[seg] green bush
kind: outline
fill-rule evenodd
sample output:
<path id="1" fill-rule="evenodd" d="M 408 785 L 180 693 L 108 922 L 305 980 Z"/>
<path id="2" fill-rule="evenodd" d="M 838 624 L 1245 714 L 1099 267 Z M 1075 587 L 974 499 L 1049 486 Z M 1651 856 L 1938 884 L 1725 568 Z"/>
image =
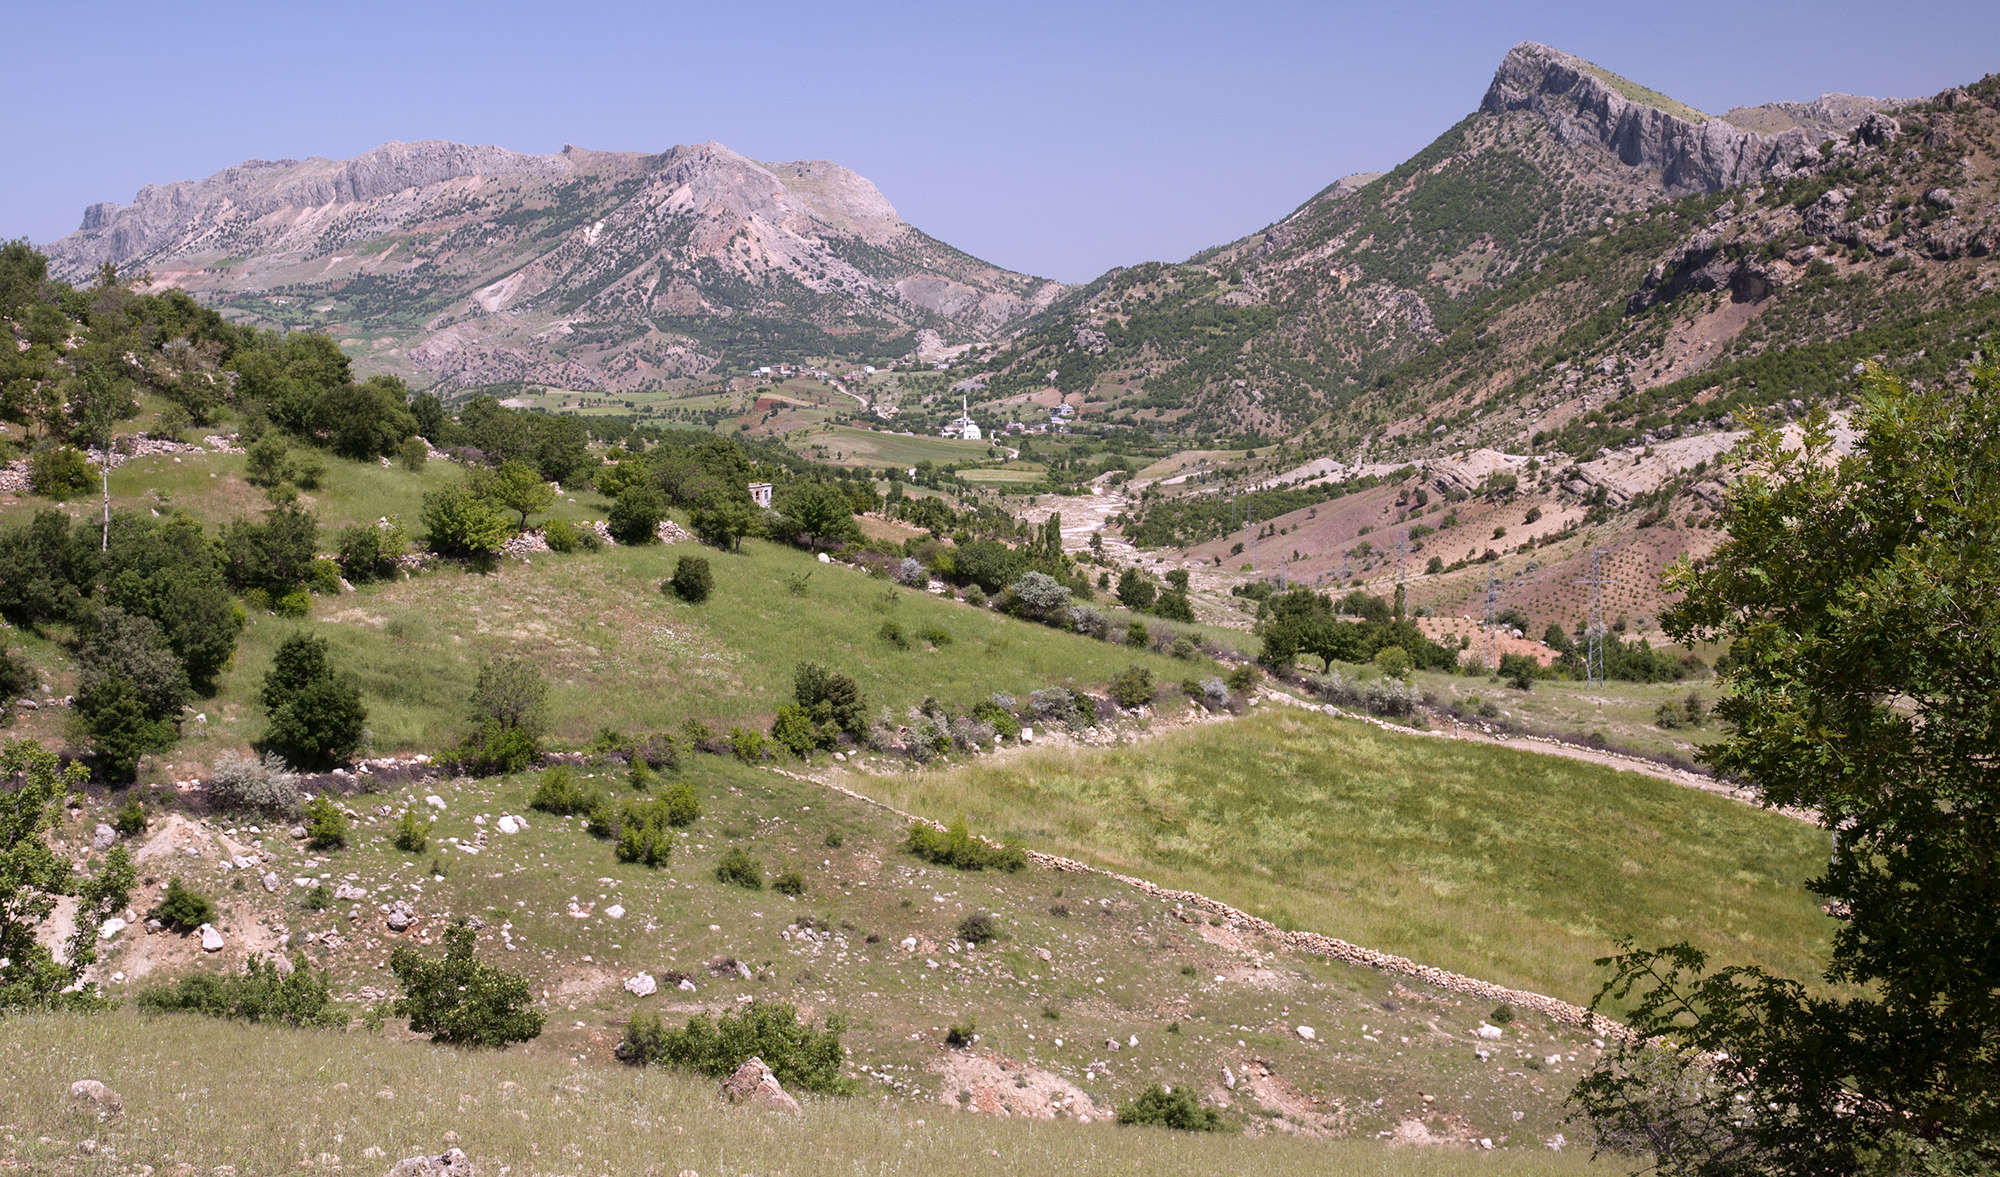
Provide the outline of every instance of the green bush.
<path id="1" fill-rule="evenodd" d="M 341 849 L 347 845 L 349 829 L 348 818 L 337 805 L 322 792 L 305 805 L 305 824 L 308 846 L 315 850 Z"/>
<path id="2" fill-rule="evenodd" d="M 420 818 L 414 809 L 406 809 L 402 815 L 393 838 L 393 843 L 397 849 L 411 853 L 421 854 L 427 850 L 433 822 Z"/>
<path id="3" fill-rule="evenodd" d="M 428 449 L 422 437 L 412 436 L 404 440 L 398 451 L 399 461 L 409 473 L 421 473 L 428 459 Z"/>
<path id="4" fill-rule="evenodd" d="M 1133 665 L 1116 675 L 1109 684 L 1109 692 L 1113 700 L 1122 708 L 1130 710 L 1150 703 L 1156 697 L 1156 689 L 1153 683 L 1150 671 L 1143 667 Z"/>
<path id="5" fill-rule="evenodd" d="M 605 798 L 595 784 L 579 779 L 567 766 L 558 766 L 545 770 L 529 802 L 530 808 L 559 816 L 570 816 L 594 812 L 606 804 Z"/>
<path id="6" fill-rule="evenodd" d="M 115 673 L 83 687 L 74 698 L 75 718 L 88 740 L 97 769 L 104 779 L 123 782 L 133 780 L 141 757 L 173 747 L 177 734 L 172 722 L 152 718 L 132 681 Z"/>
<path id="7" fill-rule="evenodd" d="M 573 553 L 579 546 L 576 528 L 565 519 L 550 519 L 545 521 L 543 532 L 543 538 L 551 551 L 561 554 Z"/>
<path id="8" fill-rule="evenodd" d="M 190 1012 L 212 1017 L 308 1028 L 345 1028 L 350 1017 L 336 1008 L 329 993 L 327 973 L 314 973 L 300 954 L 288 974 L 275 962 L 252 958 L 242 974 L 195 974 L 174 984 L 149 987 L 140 992 L 137 999 L 139 1009 L 154 1013 Z"/>
<path id="9" fill-rule="evenodd" d="M 282 641 L 262 684 L 261 699 L 269 719 L 263 743 L 292 763 L 329 765 L 348 759 L 360 749 L 366 730 L 367 710 L 361 702 L 359 688 L 346 678 L 337 675 L 327 660 L 327 641 L 298 632 Z"/>
<path id="10" fill-rule="evenodd" d="M 324 911 L 331 907 L 333 902 L 332 891 L 322 882 L 312 888 L 302 897 L 301 905 L 304 910 L 314 912 Z"/>
<path id="11" fill-rule="evenodd" d="M 443 556 L 491 558 L 505 541 L 509 527 L 508 519 L 491 504 L 477 497 L 463 485 L 454 484 L 424 494 L 420 515 L 426 530 L 426 543 L 429 550 Z"/>
<path id="12" fill-rule="evenodd" d="M 878 631 L 878 637 L 884 641 L 899 648 L 907 649 L 911 644 L 908 636 L 900 624 L 893 620 L 885 620 Z"/>
<path id="13" fill-rule="evenodd" d="M 1412 661 L 1408 653 L 1400 646 L 1387 646 L 1377 651 L 1372 660 L 1374 665 L 1385 675 L 1391 678 L 1400 679 L 1406 676 L 1412 668 Z"/>
<path id="14" fill-rule="evenodd" d="M 1259 669 L 1254 664 L 1246 662 L 1231 669 L 1224 677 L 1225 684 L 1233 691 L 1240 692 L 1249 690 L 1256 685 L 1261 676 Z"/>
<path id="15" fill-rule="evenodd" d="M 182 933 L 194 931 L 204 924 L 212 924 L 217 917 L 217 910 L 213 901 L 188 888 L 177 876 L 172 876 L 159 903 L 147 913 L 147 919 L 157 919 L 168 928 Z"/>
<path id="16" fill-rule="evenodd" d="M 352 525 L 341 530 L 337 537 L 338 562 L 341 573 L 352 582 L 359 583 L 389 578 L 397 572 L 398 560 L 407 550 L 407 541 L 400 523 L 392 520 L 389 526 L 365 523 Z"/>
<path id="17" fill-rule="evenodd" d="M 841 1074 L 846 1060 L 840 1041 L 846 1025 L 838 1014 L 828 1016 L 821 1030 L 800 1021 L 795 1007 L 787 1003 L 756 1001 L 739 1014 L 690 1018 L 683 1030 L 666 1029 L 657 1014 L 634 1014 L 616 1051 L 618 1058 L 639 1065 L 672 1065 L 715 1078 L 727 1077 L 752 1057 L 760 1058 L 785 1088 L 823 1094 L 849 1094 L 855 1083 Z"/>
<path id="18" fill-rule="evenodd" d="M 731 848 L 722 856 L 713 872 L 718 882 L 739 886 L 751 890 L 762 890 L 764 885 L 762 869 L 759 863 L 741 848 Z"/>
<path id="19" fill-rule="evenodd" d="M 953 1049 L 968 1049 L 977 1042 L 976 1020 L 969 1019 L 962 1024 L 956 1023 L 948 1026 L 944 1040 L 946 1046 Z"/>
<path id="20" fill-rule="evenodd" d="M 622 808 L 619 815 L 615 852 L 620 861 L 637 862 L 650 867 L 664 866 L 671 856 L 672 844 L 670 805 L 663 799 L 627 803 Z"/>
<path id="21" fill-rule="evenodd" d="M 122 837 L 131 838 L 143 835 L 149 827 L 149 821 L 144 807 L 137 796 L 129 797 L 125 804 L 117 812 L 112 823 L 114 831 Z"/>
<path id="22" fill-rule="evenodd" d="M 286 480 L 304 490 L 318 489 L 326 473 L 327 465 L 323 458 L 313 451 L 302 451 L 298 456 L 285 463 L 284 472 Z"/>
<path id="23" fill-rule="evenodd" d="M 1224 1117 L 1215 1109 L 1201 1106 L 1193 1091 L 1186 1087 L 1170 1092 L 1160 1084 L 1155 1083 L 1148 1086 L 1138 1097 L 1119 1106 L 1116 1112 L 1116 1122 L 1122 1125 L 1149 1125 L 1187 1131 L 1212 1132 L 1240 1132 L 1240 1127 Z"/>
<path id="24" fill-rule="evenodd" d="M 435 1043 L 500 1047 L 539 1036 L 544 1022 L 543 1015 L 532 1008 L 533 994 L 525 978 L 475 959 L 475 934 L 462 918 L 445 931 L 446 952 L 442 959 L 426 958 L 408 944 L 397 945 L 390 957 L 390 968 L 406 992 L 395 1004 L 396 1014 L 409 1017 L 410 1031 L 429 1034 Z"/>
<path id="25" fill-rule="evenodd" d="M 1135 620 L 1128 624 L 1126 635 L 1126 644 L 1137 649 L 1145 649 L 1150 643 L 1150 633 L 1147 627 L 1143 622 Z"/>
<path id="26" fill-rule="evenodd" d="M 1196 620 L 1189 598 L 1185 591 L 1167 591 L 1158 597 L 1150 610 L 1153 614 L 1167 620 L 1190 624 Z"/>
<path id="27" fill-rule="evenodd" d="M 1021 726 L 1014 714 L 1005 707 L 992 700 L 982 700 L 973 707 L 971 715 L 974 719 L 991 725 L 999 736 L 1011 739 L 1018 737 Z"/>
<path id="28" fill-rule="evenodd" d="M 950 866 L 958 870 L 977 871 L 992 869 L 1015 873 L 1027 866 L 1025 849 L 1011 840 L 998 848 L 971 835 L 963 820 L 954 820 L 941 832 L 923 821 L 913 821 L 909 828 L 907 846 L 911 853 L 932 864 Z"/>
<path id="29" fill-rule="evenodd" d="M 267 432 L 248 446 L 246 452 L 245 479 L 255 485 L 273 486 L 283 480 L 285 460 L 289 448 L 279 434 Z"/>
<path id="30" fill-rule="evenodd" d="M 29 486 L 34 493 L 60 501 L 86 493 L 93 487 L 93 470 L 85 455 L 73 446 L 62 445 L 41 450 L 30 456 L 28 470 Z"/>
<path id="31" fill-rule="evenodd" d="M 728 735 L 732 752 L 736 759 L 747 764 L 759 764 L 769 756 L 770 742 L 764 734 L 755 730 L 732 726 Z"/>
<path id="32" fill-rule="evenodd" d="M 496 721 L 489 720 L 445 756 L 447 762 L 468 774 L 479 777 L 511 774 L 525 770 L 541 758 L 542 750 L 539 740 L 525 729 L 504 727 Z"/>
<path id="33" fill-rule="evenodd" d="M 309 615 L 311 608 L 311 594 L 306 588 L 297 588 L 277 597 L 272 603 L 272 611 L 282 617 L 297 619 Z"/>
<path id="34" fill-rule="evenodd" d="M 683 828 L 693 824 L 700 816 L 700 805 L 694 789 L 689 783 L 681 782 L 670 787 L 661 797 L 661 802 L 665 805 L 668 824 L 677 828 Z"/>
<path id="35" fill-rule="evenodd" d="M 650 483 L 640 482 L 626 486 L 613 501 L 607 517 L 607 526 L 613 537 L 621 544 L 642 545 L 658 542 L 657 527 L 666 515 L 666 502 Z"/>
<path id="36" fill-rule="evenodd" d="M 795 898 L 804 895 L 808 889 L 808 884 L 802 872 L 793 867 L 773 877 L 771 884 L 772 890 L 784 895 Z"/>
<path id="37" fill-rule="evenodd" d="M 713 588 L 713 578 L 709 562 L 706 558 L 701 556 L 683 555 L 678 559 L 674 573 L 667 583 L 675 595 L 690 603 L 700 603 L 709 598 Z"/>
<path id="38" fill-rule="evenodd" d="M 11 654 L 4 645 L 0 645 L 0 726 L 8 721 L 15 700 L 33 690 L 37 680 L 36 675 L 24 657 Z"/>
<path id="39" fill-rule="evenodd" d="M 976 912 L 960 922 L 957 928 L 958 938 L 969 944 L 979 945 L 1001 938 L 1002 934 L 998 917 L 992 913 Z"/>

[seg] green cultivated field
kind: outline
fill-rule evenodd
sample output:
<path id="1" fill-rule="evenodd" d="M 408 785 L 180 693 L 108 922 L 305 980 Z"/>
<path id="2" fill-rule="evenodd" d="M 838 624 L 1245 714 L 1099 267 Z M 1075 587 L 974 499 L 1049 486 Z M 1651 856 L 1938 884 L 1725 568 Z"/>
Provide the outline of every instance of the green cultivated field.
<path id="1" fill-rule="evenodd" d="M 965 813 L 976 824 L 1013 832 L 1033 846 L 1221 898 L 1288 927 L 1314 930 L 1499 983 L 1586 1002 L 1602 978 L 1592 962 L 1628 933 L 1646 945 L 1688 939 L 1732 962 L 1755 962 L 1793 976 L 1816 976 L 1832 927 L 1800 884 L 1824 865 L 1825 835 L 1803 823 L 1639 774 L 1508 749 L 1388 733 L 1361 722 L 1273 708 L 1234 724 L 1199 728 L 1110 752 L 1040 751 L 1003 763 L 869 781 L 887 800 L 922 813 Z"/>

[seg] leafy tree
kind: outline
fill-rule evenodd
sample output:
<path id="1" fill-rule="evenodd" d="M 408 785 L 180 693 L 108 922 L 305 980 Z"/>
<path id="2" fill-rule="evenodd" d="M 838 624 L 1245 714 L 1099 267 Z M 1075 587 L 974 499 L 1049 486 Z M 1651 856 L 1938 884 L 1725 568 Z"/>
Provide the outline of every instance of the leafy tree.
<path id="1" fill-rule="evenodd" d="M 422 437 L 413 436 L 404 439 L 403 443 L 398 447 L 397 457 L 404 469 L 413 474 L 421 473 L 427 463 L 429 451 Z"/>
<path id="2" fill-rule="evenodd" d="M 1160 594 L 1153 603 L 1151 611 L 1155 615 L 1165 619 L 1190 624 L 1195 621 L 1195 616 L 1187 593 L 1183 590 L 1173 589 Z"/>
<path id="3" fill-rule="evenodd" d="M 246 448 L 246 480 L 261 486 L 274 486 L 285 479 L 285 461 L 290 449 L 283 437 L 276 433 L 267 433 Z"/>
<path id="4" fill-rule="evenodd" d="M 1060 617 L 1070 604 L 1071 590 L 1046 573 L 1030 570 L 1008 588 L 1009 611 L 1027 618 L 1044 621 Z"/>
<path id="5" fill-rule="evenodd" d="M 1864 439 L 1851 455 L 1837 452 L 1828 414 L 1813 410 L 1796 449 L 1774 428 L 1754 420 L 1725 507 L 1729 536 L 1702 565 L 1678 564 L 1668 586 L 1686 595 L 1661 618 L 1674 640 L 1727 642 L 1718 712 L 1732 726 L 1704 755 L 1719 771 L 1751 783 L 1763 803 L 1816 814 L 1838 847 L 1825 872 L 1805 885 L 1840 916 L 1822 991 L 1751 966 L 1708 971 L 1706 957 L 1686 944 L 1621 953 L 1600 999 L 1638 994 L 1632 1037 L 1580 1084 L 1575 1096 L 1604 1136 L 1642 1139 L 1663 1170 L 1682 1174 L 1971 1173 L 2000 1168 L 2000 959 L 1994 948 L 1992 911 L 2000 908 L 2000 726 L 1994 722 L 2000 672 L 2000 368 L 1975 366 L 1967 389 L 1912 388 L 1873 370 L 1854 420 Z M 1654 1036 L 1681 1048 L 1646 1053 Z"/>
<path id="6" fill-rule="evenodd" d="M 78 651 L 80 693 L 90 693 L 104 678 L 121 677 L 130 683 L 149 720 L 176 720 L 190 691 L 185 669 L 150 618 L 129 614 L 114 605 L 99 610 L 94 617 L 91 632 Z"/>
<path id="7" fill-rule="evenodd" d="M 940 557 L 949 554 L 949 566 L 939 566 L 940 574 L 956 583 L 974 583 L 987 593 L 995 593 L 1020 578 L 1026 567 L 1021 554 L 992 539 L 977 539 L 940 553 Z"/>
<path id="8" fill-rule="evenodd" d="M 262 684 L 261 701 L 269 717 L 264 743 L 296 765 L 330 765 L 350 758 L 360 747 L 366 731 L 367 712 L 356 684 L 336 674 L 327 657 L 327 641 L 298 632 L 282 641 Z"/>
<path id="9" fill-rule="evenodd" d="M 440 555 L 467 557 L 489 557 L 498 552 L 505 538 L 508 523 L 497 509 L 464 486 L 452 485 L 424 494 L 420 517 L 426 531 L 428 549 Z"/>
<path id="10" fill-rule="evenodd" d="M 657 527 L 666 516 L 666 504 L 660 493 L 648 483 L 632 483 L 618 493 L 607 515 L 607 527 L 620 544 L 639 545 L 657 542 Z"/>
<path id="11" fill-rule="evenodd" d="M 189 684 L 198 693 L 213 694 L 219 675 L 234 655 L 237 639 L 247 619 L 242 608 L 230 598 L 221 560 L 196 520 L 180 514 L 158 522 L 123 512 L 113 515 L 108 552 L 104 552 L 98 578 L 103 587 L 103 601 L 132 615 L 150 618 L 184 666 Z"/>
<path id="12" fill-rule="evenodd" d="M 37 512 L 28 524 L 0 534 L 0 615 L 15 625 L 30 629 L 51 622 L 77 619 L 93 590 L 99 562 L 98 542 L 86 529 L 72 528 L 70 518 L 59 510 L 49 509 Z"/>
<path id="13" fill-rule="evenodd" d="M 860 532 L 855 522 L 853 505 L 845 493 L 831 482 L 803 481 L 788 485 L 777 504 L 778 518 L 775 526 L 784 535 L 813 549 L 859 540 Z"/>
<path id="14" fill-rule="evenodd" d="M 92 467 L 83 453 L 74 446 L 59 445 L 37 450 L 29 459 L 29 487 L 35 493 L 60 502 L 79 497 L 92 489 L 94 480 Z"/>
<path id="15" fill-rule="evenodd" d="M 713 586 L 713 577 L 707 558 L 696 556 L 684 555 L 678 558 L 675 571 L 668 583 L 675 595 L 690 603 L 701 603 L 710 596 Z"/>
<path id="16" fill-rule="evenodd" d="M 731 551 L 740 550 L 740 539 L 757 534 L 759 519 L 754 504 L 732 498 L 717 497 L 693 509 L 690 518 L 690 526 L 697 538 L 708 544 Z"/>
<path id="17" fill-rule="evenodd" d="M 171 749 L 178 735 L 172 722 L 151 718 L 147 705 L 132 681 L 114 672 L 95 677 L 90 684 L 80 689 L 75 698 L 75 723 L 88 744 L 101 776 L 108 781 L 127 782 L 134 779 L 139 762 L 147 754 Z"/>
<path id="18" fill-rule="evenodd" d="M 430 1034 L 434 1043 L 499 1047 L 536 1038 L 544 1026 L 544 1015 L 532 1008 L 533 994 L 525 978 L 475 958 L 476 935 L 462 917 L 445 931 L 446 954 L 440 960 L 425 957 L 408 944 L 398 945 L 391 954 L 390 968 L 406 992 L 395 1004 L 396 1014 L 408 1017 L 411 1031 Z"/>
<path id="19" fill-rule="evenodd" d="M 81 765 L 65 765 L 33 739 L 0 744 L 0 780 L 12 785 L 0 794 L 0 999 L 0 1010 L 88 1008 L 100 1003 L 93 985 L 81 984 L 86 969 L 97 961 L 97 931 L 103 920 L 127 905 L 136 880 L 125 847 L 114 847 L 94 876 L 80 877 L 71 861 L 52 850 L 47 834 L 58 824 L 66 795 L 83 785 L 86 775 Z M 75 896 L 74 931 L 64 947 L 64 960 L 59 962 L 49 946 L 38 941 L 38 930 L 54 913 L 60 898 Z"/>
<path id="20" fill-rule="evenodd" d="M 1136 611 L 1143 612 L 1150 610 L 1157 597 L 1157 589 L 1137 568 L 1128 567 L 1121 574 L 1117 583 L 1116 594 L 1121 604 Z"/>
<path id="21" fill-rule="evenodd" d="M 399 519 L 391 518 L 387 526 L 377 523 L 358 523 L 344 528 L 339 532 L 337 541 L 338 561 L 342 574 L 352 582 L 362 583 L 394 576 L 407 547 L 407 539 Z"/>
<path id="22" fill-rule="evenodd" d="M 472 720 L 476 723 L 496 722 L 505 730 L 520 730 L 538 738 L 546 731 L 548 685 L 537 663 L 529 658 L 515 657 L 489 662 L 481 667 L 470 702 Z"/>
<path id="23" fill-rule="evenodd" d="M 540 476 L 535 469 L 519 461 L 507 461 L 495 472 L 486 488 L 486 496 L 496 504 L 521 515 L 518 530 L 526 532 L 529 515 L 546 511 L 555 501 L 556 493 Z"/>
<path id="24" fill-rule="evenodd" d="M 218 541 L 224 580 L 238 590 L 260 588 L 276 597 L 305 586 L 311 578 L 318 545 L 318 525 L 316 515 L 293 499 L 279 500 L 263 513 L 262 523 L 239 518 L 226 524 Z"/>
<path id="25" fill-rule="evenodd" d="M 416 422 L 406 405 L 407 391 L 400 379 L 387 375 L 376 375 L 364 383 L 342 383 L 326 389 L 316 399 L 313 412 L 314 433 L 324 437 L 332 450 L 342 457 L 360 460 L 396 455 L 401 442 L 416 432 Z"/>

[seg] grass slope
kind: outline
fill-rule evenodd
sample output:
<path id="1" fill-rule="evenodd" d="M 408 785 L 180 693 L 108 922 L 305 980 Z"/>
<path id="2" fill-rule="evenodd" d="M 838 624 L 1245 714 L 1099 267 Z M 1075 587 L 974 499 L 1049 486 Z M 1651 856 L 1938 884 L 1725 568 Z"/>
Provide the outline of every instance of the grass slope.
<path id="1" fill-rule="evenodd" d="M 1231 725 L 1207 726 L 1107 753 L 1051 751 L 1001 763 L 866 782 L 887 800 L 922 813 L 953 815 L 1018 834 L 1034 846 L 1212 895 L 1286 926 L 1315 930 L 1496 982 L 1584 1002 L 1602 978 L 1593 963 L 1627 933 L 1646 944 L 1688 939 L 1731 961 L 1753 961 L 1794 976 L 1815 976 L 1831 927 L 1799 883 L 1816 871 L 1825 853 L 1822 833 L 1794 821 L 1642 775 L 1508 749 L 1392 734 L 1357 721 L 1275 709 Z"/>

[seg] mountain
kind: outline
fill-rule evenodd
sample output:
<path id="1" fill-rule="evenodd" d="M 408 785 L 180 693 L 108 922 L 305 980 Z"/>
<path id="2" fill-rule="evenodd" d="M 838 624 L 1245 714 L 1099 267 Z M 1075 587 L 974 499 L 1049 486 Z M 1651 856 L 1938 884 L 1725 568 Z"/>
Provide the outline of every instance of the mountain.
<path id="1" fill-rule="evenodd" d="M 1528 42 L 1507 53 L 1479 109 L 1387 174 L 1355 176 L 1332 184 L 1273 226 L 1180 263 L 1119 269 L 1069 293 L 1031 323 L 983 377 L 991 399 L 1031 394 L 1049 381 L 1097 401 L 1085 412 L 1191 438 L 1275 439 L 1319 423 L 1325 436 L 1356 440 L 1397 424 L 1392 409 L 1378 409 L 1370 393 L 1400 365 L 1435 352 L 1472 313 L 1538 272 L 1553 255 L 1651 210 L 1752 184 L 1818 176 L 1847 157 L 1821 153 L 1872 118 L 1889 125 L 1894 102 L 1832 94 L 1810 103 L 1775 103 L 1712 117 L 1569 54 Z"/>
<path id="2" fill-rule="evenodd" d="M 550 156 L 433 141 L 389 144 L 348 160 L 251 161 L 199 180 L 143 188 L 130 205 L 93 204 L 79 230 L 46 248 L 57 276 L 82 280 L 104 263 L 150 271 L 154 283 L 178 285 L 246 321 L 331 330 L 367 370 L 395 372 L 445 390 L 510 380 L 605 391 L 632 390 L 716 369 L 831 354 L 890 355 L 991 336 L 1049 304 L 1064 287 L 983 263 L 917 230 L 862 176 L 825 160 L 761 164 L 711 142 L 651 155 L 566 149 Z"/>

